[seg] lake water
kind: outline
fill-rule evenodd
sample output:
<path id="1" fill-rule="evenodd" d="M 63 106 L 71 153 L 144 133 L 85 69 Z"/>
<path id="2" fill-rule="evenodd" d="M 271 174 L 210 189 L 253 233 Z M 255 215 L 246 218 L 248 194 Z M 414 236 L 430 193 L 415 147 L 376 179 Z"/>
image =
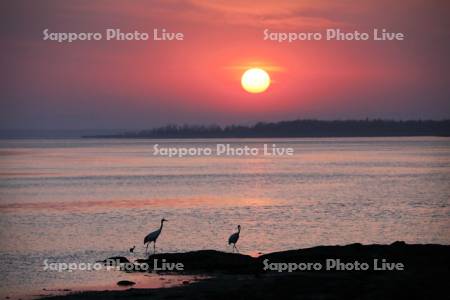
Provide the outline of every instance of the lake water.
<path id="1" fill-rule="evenodd" d="M 45 258 L 52 262 L 92 262 L 116 255 L 129 255 L 128 249 L 136 244 L 136 258 L 143 257 L 143 238 L 149 232 L 158 229 L 161 217 L 168 219 L 158 240 L 157 250 L 166 252 L 204 249 L 231 250 L 227 245 L 228 236 L 235 231 L 238 224 L 243 227 L 238 245 L 240 252 L 253 255 L 274 251 L 322 245 L 361 243 L 390 243 L 401 240 L 411 243 L 450 243 L 450 138 L 412 137 L 406 138 L 356 138 L 181 140 L 76 139 L 60 140 L 0 140 L 0 295 L 14 296 L 41 293 L 43 289 L 85 288 L 102 286 L 111 287 L 120 279 L 129 279 L 131 275 L 110 271 L 51 272 L 43 270 Z M 153 146 L 157 144 L 173 147 L 214 147 L 218 143 L 229 143 L 233 146 L 263 147 L 264 143 L 294 148 L 294 155 L 278 157 L 260 155 L 249 157 L 212 156 L 173 158 L 153 156 Z"/>

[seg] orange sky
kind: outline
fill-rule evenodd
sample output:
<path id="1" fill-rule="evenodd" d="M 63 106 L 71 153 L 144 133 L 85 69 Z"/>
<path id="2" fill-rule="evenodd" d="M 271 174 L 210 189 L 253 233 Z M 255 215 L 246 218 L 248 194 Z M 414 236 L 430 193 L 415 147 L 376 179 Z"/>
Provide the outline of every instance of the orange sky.
<path id="1" fill-rule="evenodd" d="M 0 10 L 6 25 L 0 29 L 2 34 L 1 121 L 1 128 L 36 128 L 41 129 L 80 128 L 146 128 L 170 123 L 225 124 L 300 118 L 334 119 L 375 117 L 388 118 L 450 118 L 449 59 L 450 47 L 449 43 L 450 13 L 448 1 L 374 1 L 257 1 L 181 1 L 177 0 L 141 1 L 113 4 L 109 1 L 55 1 L 20 1 L 1 4 Z M 375 27 L 406 33 L 406 41 L 368 42 L 310 41 L 283 43 L 262 40 L 265 27 L 273 31 L 297 32 L 316 31 L 323 32 L 327 27 L 370 32 Z M 54 32 L 104 32 L 105 28 L 119 28 L 124 31 L 152 32 L 154 27 L 185 33 L 185 40 L 168 42 L 144 41 L 94 41 L 63 44 L 42 40 L 42 31 L 45 27 Z M 273 82 L 267 92 L 255 95 L 247 93 L 240 87 L 240 77 L 247 66 L 267 67 Z"/>

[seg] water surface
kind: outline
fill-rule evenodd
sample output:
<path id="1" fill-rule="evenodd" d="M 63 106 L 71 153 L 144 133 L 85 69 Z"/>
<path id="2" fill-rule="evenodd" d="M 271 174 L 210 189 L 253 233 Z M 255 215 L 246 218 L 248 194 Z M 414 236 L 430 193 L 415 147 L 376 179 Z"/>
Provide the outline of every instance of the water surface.
<path id="1" fill-rule="evenodd" d="M 162 217 L 169 218 L 157 243 L 159 251 L 182 251 L 202 249 L 228 250 L 227 239 L 239 223 L 243 228 L 238 246 L 241 252 L 256 255 L 260 253 L 313 246 L 354 243 L 390 243 L 399 239 L 411 243 L 450 243 L 450 138 L 412 137 L 405 138 L 250 139 L 218 140 L 131 140 L 126 139 L 0 140 L 0 295 L 12 295 L 46 289 L 98 285 L 113 286 L 117 280 L 128 278 L 120 272 L 83 272 L 61 273 L 43 271 L 43 259 L 59 262 L 92 262 L 112 255 L 129 255 L 128 248 L 137 244 L 135 257 L 142 257 L 142 240 L 147 233 L 157 228 Z M 294 156 L 272 157 L 260 155 L 253 157 L 192 157 L 178 158 L 156 157 L 152 153 L 154 143 L 172 147 L 215 147 L 215 143 L 230 143 L 234 146 L 245 145 L 261 148 L 264 143 L 294 148 Z"/>

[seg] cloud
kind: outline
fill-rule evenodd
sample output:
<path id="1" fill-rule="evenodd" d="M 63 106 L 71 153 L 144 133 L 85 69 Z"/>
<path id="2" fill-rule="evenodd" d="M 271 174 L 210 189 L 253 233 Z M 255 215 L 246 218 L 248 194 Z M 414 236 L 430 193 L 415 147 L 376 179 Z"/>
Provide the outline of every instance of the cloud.
<path id="1" fill-rule="evenodd" d="M 237 1 L 233 0 L 229 1 L 222 0 L 218 1 L 212 1 L 190 0 L 191 4 L 204 13 L 205 16 L 209 16 L 210 21 L 261 28 L 269 26 L 276 28 L 291 27 L 303 27 L 314 28 L 326 26 L 334 26 L 343 25 L 346 21 L 336 18 L 336 10 L 342 10 L 342 4 L 336 1 L 317 1 L 313 3 L 310 1 L 300 1 L 290 0 L 281 2 L 268 0 L 258 1 L 245 0 L 241 1 Z"/>

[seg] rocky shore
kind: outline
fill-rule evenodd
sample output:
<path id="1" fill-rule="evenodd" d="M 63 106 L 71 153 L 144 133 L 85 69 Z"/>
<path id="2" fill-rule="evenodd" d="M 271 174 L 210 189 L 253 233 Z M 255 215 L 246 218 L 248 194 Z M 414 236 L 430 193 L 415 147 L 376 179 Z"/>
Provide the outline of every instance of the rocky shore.
<path id="1" fill-rule="evenodd" d="M 219 299 L 394 299 L 438 299 L 447 293 L 446 283 L 450 275 L 450 245 L 410 245 L 403 242 L 396 242 L 389 245 L 368 245 L 354 244 L 343 246 L 324 246 L 266 254 L 256 257 L 240 254 L 227 253 L 211 250 L 205 250 L 182 253 L 164 253 L 153 255 L 144 260 L 137 260 L 133 265 L 147 265 L 149 269 L 162 273 L 193 274 L 207 275 L 207 279 L 171 288 L 153 289 L 143 289 L 131 288 L 121 291 L 76 292 L 62 296 L 46 297 L 45 299 Z M 127 263 L 124 257 L 120 263 Z M 148 272 L 141 269 L 138 272 Z"/>

